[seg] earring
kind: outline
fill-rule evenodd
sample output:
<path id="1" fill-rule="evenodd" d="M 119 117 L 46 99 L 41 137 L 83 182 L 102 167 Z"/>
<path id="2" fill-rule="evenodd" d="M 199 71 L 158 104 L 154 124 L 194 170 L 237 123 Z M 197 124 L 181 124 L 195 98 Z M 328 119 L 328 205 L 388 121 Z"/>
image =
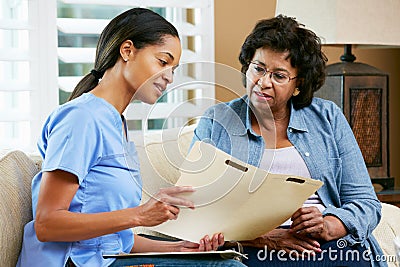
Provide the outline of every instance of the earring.
<path id="1" fill-rule="evenodd" d="M 126 62 L 128 61 L 128 58 L 126 58 L 122 59 Z"/>
<path id="2" fill-rule="evenodd" d="M 295 91 L 293 92 L 293 96 L 295 96 L 299 95 L 300 91 L 298 88 L 295 88 Z"/>

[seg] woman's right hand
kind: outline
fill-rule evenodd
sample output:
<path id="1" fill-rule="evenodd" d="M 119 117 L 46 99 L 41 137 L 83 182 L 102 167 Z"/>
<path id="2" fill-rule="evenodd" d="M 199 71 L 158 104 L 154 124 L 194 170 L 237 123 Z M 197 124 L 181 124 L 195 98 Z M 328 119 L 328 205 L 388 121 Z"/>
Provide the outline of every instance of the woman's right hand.
<path id="1" fill-rule="evenodd" d="M 194 188 L 187 186 L 174 186 L 172 187 L 164 188 L 159 191 L 156 195 L 151 197 L 149 201 L 139 207 L 139 226 L 155 226 L 160 224 L 168 220 L 173 220 L 177 219 L 180 210 L 179 206 L 186 207 L 194 209 L 194 203 L 186 199 L 176 196 L 178 194 L 190 192 L 194 192 Z"/>

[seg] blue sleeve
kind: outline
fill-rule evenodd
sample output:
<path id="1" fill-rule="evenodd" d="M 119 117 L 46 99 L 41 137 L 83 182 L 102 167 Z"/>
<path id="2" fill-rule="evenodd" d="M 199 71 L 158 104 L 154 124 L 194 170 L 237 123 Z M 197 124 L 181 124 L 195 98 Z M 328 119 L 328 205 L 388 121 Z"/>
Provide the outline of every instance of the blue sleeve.
<path id="1" fill-rule="evenodd" d="M 196 141 L 199 141 L 210 142 L 213 125 L 213 110 L 214 109 L 210 108 L 203 114 L 195 130 L 194 131 L 194 135 L 192 141 L 190 145 L 189 150 L 190 151 L 193 145 Z"/>
<path id="2" fill-rule="evenodd" d="M 328 206 L 324 212 L 324 215 L 333 215 L 339 218 L 347 228 L 349 234 L 344 239 L 351 245 L 358 243 L 363 243 L 371 234 L 379 222 L 381 217 L 381 205 L 374 191 L 362 154 L 348 122 L 341 111 L 339 109 L 334 112 L 336 115 L 333 121 L 333 127 L 342 165 L 342 178 L 339 187 L 339 194 L 341 207 Z"/>
<path id="3" fill-rule="evenodd" d="M 43 165 L 43 171 L 63 170 L 71 173 L 77 176 L 80 184 L 91 168 L 101 157 L 102 141 L 102 135 L 101 130 L 96 122 L 96 118 L 87 110 L 81 107 L 73 106 L 61 109 L 52 115 L 43 131 L 42 139 L 44 142 L 45 155 Z"/>

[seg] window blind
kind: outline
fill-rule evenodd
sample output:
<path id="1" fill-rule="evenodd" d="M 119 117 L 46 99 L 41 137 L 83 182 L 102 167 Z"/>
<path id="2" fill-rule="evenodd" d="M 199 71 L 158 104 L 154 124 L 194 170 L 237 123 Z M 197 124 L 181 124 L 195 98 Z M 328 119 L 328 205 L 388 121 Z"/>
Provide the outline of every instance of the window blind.
<path id="1" fill-rule="evenodd" d="M 58 55 L 59 59 L 66 68 L 60 68 L 60 75 L 58 79 L 61 94 L 68 95 L 80 79 L 92 68 L 95 55 L 95 44 L 99 35 L 112 17 L 125 10 L 134 6 L 149 8 L 159 13 L 176 26 L 180 35 L 183 49 L 180 66 L 175 72 L 174 83 L 168 87 L 168 91 L 154 107 L 136 101 L 127 108 L 125 116 L 128 121 L 128 129 L 133 131 L 177 127 L 182 126 L 203 113 L 205 108 L 196 99 L 204 97 L 214 98 L 214 87 L 209 84 L 196 83 L 196 81 L 214 81 L 214 69 L 199 62 L 214 62 L 214 2 L 209 0 L 175 1 L 155 0 L 127 1 L 89 0 L 61 0 L 59 4 L 59 12 L 57 20 L 57 25 L 59 32 L 59 37 L 66 38 L 74 36 L 77 38 L 74 43 L 68 42 L 63 43 L 59 38 Z M 89 17 L 84 15 L 92 7 L 97 9 L 98 17 Z M 78 69 L 72 76 L 68 64 L 75 65 Z M 64 9 L 64 14 L 60 14 L 60 6 Z M 91 36 L 95 42 L 89 45 Z M 67 9 L 73 10 L 65 16 Z M 114 10 L 114 14 L 103 10 Z"/>
<path id="2" fill-rule="evenodd" d="M 187 0 L 183 1 L 169 0 L 119 0 L 2 0 L 0 5 L 0 148 L 19 148 L 30 151 L 36 151 L 36 143 L 43 124 L 49 113 L 60 104 L 64 103 L 79 80 L 93 68 L 95 49 L 99 35 L 107 23 L 118 14 L 132 7 L 142 7 L 149 8 L 162 15 L 176 26 L 180 34 L 183 50 L 180 66 L 175 72 L 174 81 L 167 89 L 168 91 L 154 107 L 135 101 L 127 109 L 125 115 L 128 121 L 128 129 L 133 131 L 166 128 L 182 126 L 203 113 L 206 107 L 198 99 L 205 98 L 214 99 L 214 70 L 210 63 L 214 61 L 214 0 Z"/>
<path id="3" fill-rule="evenodd" d="M 0 2 L 0 132 L 0 149 L 21 149 L 29 151 L 35 150 L 34 143 L 35 143 L 44 119 L 52 109 L 57 106 L 57 73 L 55 68 L 57 64 L 55 42 L 56 26 L 48 23 L 47 19 L 52 20 L 52 16 L 42 17 L 40 11 L 45 8 L 50 9 L 56 5 L 43 0 L 36 1 L 20 0 L 5 0 Z"/>

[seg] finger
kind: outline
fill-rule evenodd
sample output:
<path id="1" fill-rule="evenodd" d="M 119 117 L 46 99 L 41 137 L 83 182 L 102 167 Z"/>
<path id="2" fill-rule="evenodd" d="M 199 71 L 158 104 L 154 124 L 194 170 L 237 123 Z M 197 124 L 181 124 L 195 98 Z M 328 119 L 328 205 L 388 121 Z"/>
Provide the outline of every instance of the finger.
<path id="1" fill-rule="evenodd" d="M 212 250 L 212 244 L 208 235 L 207 234 L 204 238 L 204 247 L 205 251 L 209 251 Z"/>
<path id="2" fill-rule="evenodd" d="M 205 243 L 204 238 L 200 240 L 198 250 L 201 251 L 205 251 Z"/>
<path id="3" fill-rule="evenodd" d="M 214 234 L 211 241 L 212 243 L 212 250 L 217 250 L 219 246 L 219 234 Z"/>
<path id="4" fill-rule="evenodd" d="M 299 233 L 303 231 L 305 231 L 305 233 L 317 232 L 321 232 L 323 229 L 323 218 L 321 217 L 316 217 L 312 218 L 306 218 L 308 219 L 300 222 L 299 221 L 293 222 L 290 228 L 290 232 L 295 233 Z M 309 228 L 312 228 L 312 230 L 309 230 Z"/>
<path id="5" fill-rule="evenodd" d="M 303 214 L 295 218 L 292 218 L 292 223 L 291 228 L 296 227 L 296 226 L 305 222 L 311 222 L 322 223 L 323 221 L 323 217 L 320 211 L 314 211 L 312 212 Z"/>
<path id="6" fill-rule="evenodd" d="M 309 244 L 313 247 L 316 248 L 320 248 L 320 246 L 321 246 L 319 242 L 313 238 L 311 238 L 307 235 L 296 235 L 297 238 L 303 241 L 308 243 Z"/>
<path id="7" fill-rule="evenodd" d="M 172 205 L 168 205 L 168 208 L 170 211 L 172 213 L 177 217 L 180 211 L 179 207 L 174 206 Z"/>
<path id="8" fill-rule="evenodd" d="M 320 213 L 320 212 L 317 207 L 311 206 L 309 207 L 305 207 L 299 208 L 294 214 L 293 212 L 292 218 L 291 216 L 292 221 L 296 220 L 297 218 L 303 215 L 313 213 Z"/>
<path id="9" fill-rule="evenodd" d="M 317 248 L 313 246 L 307 242 L 299 242 L 301 243 L 296 243 L 292 244 L 292 249 L 296 251 L 296 252 L 301 254 L 304 253 L 309 253 L 311 251 L 315 252 L 319 252 L 320 250 L 320 248 Z"/>
<path id="10" fill-rule="evenodd" d="M 306 209 L 302 207 L 302 208 L 297 209 L 293 214 L 291 218 L 292 220 L 296 218 L 305 213 L 305 211 L 307 211 Z"/>
<path id="11" fill-rule="evenodd" d="M 319 242 L 314 239 L 306 237 L 307 236 L 297 236 L 289 246 L 293 246 L 296 250 L 302 252 L 308 250 L 317 252 L 321 252 L 320 246 Z"/>
<path id="12" fill-rule="evenodd" d="M 160 195 L 158 201 L 165 203 L 169 205 L 176 206 L 186 207 L 190 208 L 194 208 L 194 203 L 191 201 L 183 198 L 177 197 L 172 196 L 167 194 L 162 194 L 164 195 Z"/>
<path id="13" fill-rule="evenodd" d="M 225 240 L 224 241 L 224 236 L 221 232 L 218 236 L 218 242 L 219 244 L 217 245 L 222 246 L 224 244 Z"/>
<path id="14" fill-rule="evenodd" d="M 169 187 L 161 189 L 160 192 L 161 192 L 165 193 L 169 195 L 173 195 L 177 194 L 184 193 L 194 192 L 196 190 L 193 187 L 189 186 L 171 186 L 173 187 Z"/>

